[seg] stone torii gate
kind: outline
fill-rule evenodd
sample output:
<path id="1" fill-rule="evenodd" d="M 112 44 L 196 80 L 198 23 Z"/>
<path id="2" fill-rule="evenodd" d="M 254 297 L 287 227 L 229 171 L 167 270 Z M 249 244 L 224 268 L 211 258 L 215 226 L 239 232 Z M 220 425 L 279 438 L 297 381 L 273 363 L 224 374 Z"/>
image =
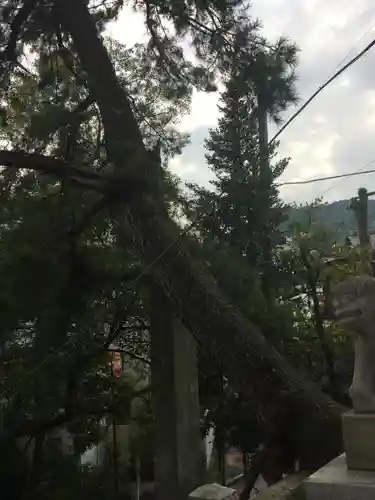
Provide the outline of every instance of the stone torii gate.
<path id="1" fill-rule="evenodd" d="M 154 287 L 150 299 L 151 367 L 151 382 L 155 421 L 155 459 L 154 474 L 156 500 L 185 500 L 196 487 L 202 484 L 204 472 L 203 449 L 200 431 L 200 415 L 198 386 L 197 347 L 194 339 L 171 310 L 170 306 L 163 293 Z"/>

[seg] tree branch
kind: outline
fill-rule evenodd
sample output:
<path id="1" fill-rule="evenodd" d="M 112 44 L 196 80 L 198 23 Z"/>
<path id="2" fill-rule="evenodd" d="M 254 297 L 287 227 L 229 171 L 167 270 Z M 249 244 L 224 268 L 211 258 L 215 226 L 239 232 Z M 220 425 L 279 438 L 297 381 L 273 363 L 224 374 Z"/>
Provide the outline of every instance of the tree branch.
<path id="1" fill-rule="evenodd" d="M 0 150 L 0 165 L 17 169 L 27 169 L 34 170 L 43 174 L 47 174 L 62 180 L 66 180 L 86 188 L 101 191 L 102 189 L 100 176 L 95 173 L 91 172 L 72 166 L 61 160 L 35 153 L 25 153 L 21 151 Z"/>
<path id="2" fill-rule="evenodd" d="M 71 238 L 78 237 L 84 231 L 86 227 L 93 218 L 101 212 L 111 201 L 108 196 L 103 196 L 97 201 L 83 214 L 82 218 L 78 221 L 76 225 L 69 230 L 66 236 Z"/>
<path id="3" fill-rule="evenodd" d="M 126 149 L 127 153 L 123 160 L 131 159 L 134 171 L 138 170 L 136 163 L 143 161 L 145 150 L 143 139 L 137 122 L 131 107 L 127 94 L 118 82 L 115 70 L 111 63 L 107 50 L 100 41 L 95 22 L 91 15 L 85 2 L 81 0 L 57 0 L 56 5 L 59 16 L 59 20 L 64 30 L 72 35 L 73 42 L 83 68 L 87 75 L 89 87 L 100 109 L 103 121 L 108 155 L 111 161 L 115 160 L 110 144 L 117 140 L 122 150 Z M 93 41 L 95 45 L 95 57 L 93 57 Z M 117 102 L 116 109 L 113 108 L 113 102 Z M 110 87 L 111 93 L 106 92 Z M 92 75 L 97 75 L 93 79 Z"/>
<path id="4" fill-rule="evenodd" d="M 130 180 L 125 176 L 106 174 L 99 175 L 93 171 L 73 166 L 62 160 L 36 153 L 26 153 L 21 151 L 7 150 L 0 150 L 0 165 L 9 168 L 34 170 L 40 173 L 52 176 L 60 180 L 64 180 L 85 189 L 96 191 L 111 196 L 111 202 L 117 198 L 126 201 L 140 189 L 149 189 L 148 183 L 139 178 Z"/>
<path id="5" fill-rule="evenodd" d="M 15 16 L 12 22 L 10 27 L 11 33 L 6 48 L 0 55 L 0 60 L 7 62 L 15 63 L 16 57 L 16 53 L 17 41 L 19 37 L 21 31 L 24 24 L 27 20 L 36 4 L 38 0 L 25 0 L 24 4 L 21 7 L 18 12 Z"/>
<path id="6" fill-rule="evenodd" d="M 34 420 L 25 421 L 12 436 L 7 436 L 12 439 L 24 436 L 35 436 L 39 434 L 48 432 L 70 422 L 79 420 L 91 416 L 98 416 L 98 417 L 110 414 L 120 407 L 124 402 L 123 397 L 107 406 L 94 405 L 84 409 L 65 411 L 57 414 L 53 418 L 38 421 Z M 149 384 L 148 386 L 133 392 L 132 397 L 133 398 L 139 397 L 151 391 L 151 387 Z"/>
<path id="7" fill-rule="evenodd" d="M 62 117 L 59 118 L 50 130 L 49 135 L 50 137 L 57 132 L 57 130 L 66 126 L 72 126 L 72 124 L 78 125 L 82 122 L 84 117 L 83 115 L 95 101 L 90 94 L 76 106 L 77 107 Z"/>

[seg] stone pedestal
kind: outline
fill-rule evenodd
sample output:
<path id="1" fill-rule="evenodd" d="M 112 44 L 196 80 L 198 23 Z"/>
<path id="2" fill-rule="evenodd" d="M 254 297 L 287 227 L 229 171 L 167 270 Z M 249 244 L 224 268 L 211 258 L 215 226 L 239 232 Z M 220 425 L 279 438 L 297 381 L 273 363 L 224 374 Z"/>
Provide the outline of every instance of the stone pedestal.
<path id="1" fill-rule="evenodd" d="M 342 415 L 342 428 L 344 449 L 346 453 L 346 457 L 347 467 L 352 470 L 368 470 L 375 471 L 375 414 L 369 414 L 355 413 L 351 411 Z"/>
<path id="2" fill-rule="evenodd" d="M 312 475 L 305 481 L 306 500 L 375 500 L 375 471 L 359 471 L 349 470 L 347 467 L 345 453 L 335 459 Z"/>

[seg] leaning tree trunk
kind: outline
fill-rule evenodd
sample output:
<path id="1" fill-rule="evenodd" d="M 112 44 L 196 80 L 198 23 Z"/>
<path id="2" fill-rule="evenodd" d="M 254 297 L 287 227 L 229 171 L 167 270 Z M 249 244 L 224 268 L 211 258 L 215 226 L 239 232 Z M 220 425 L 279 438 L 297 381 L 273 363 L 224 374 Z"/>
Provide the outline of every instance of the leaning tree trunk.
<path id="1" fill-rule="evenodd" d="M 96 27 L 84 0 L 56 0 L 59 18 L 64 30 L 70 33 L 76 50 L 87 76 L 89 88 L 100 109 L 104 127 L 108 158 L 117 173 L 129 187 L 134 180 L 149 180 L 149 188 L 137 193 L 126 200 L 126 209 L 119 213 L 118 222 L 123 217 L 124 227 L 131 222 L 135 241 L 146 266 L 156 261 L 149 269 L 150 276 L 165 293 L 176 312 L 204 349 L 212 352 L 222 360 L 225 371 L 235 388 L 254 400 L 259 415 L 269 422 L 276 418 L 284 421 L 302 463 L 317 466 L 340 451 L 341 445 L 339 417 L 343 408 L 321 392 L 316 386 L 296 373 L 288 364 L 266 341 L 257 328 L 226 300 L 214 280 L 201 263 L 193 259 L 183 238 L 179 237 L 180 229 L 171 219 L 163 205 L 160 191 L 156 193 L 153 181 L 160 173 L 160 162 L 145 149 L 137 122 L 133 114 L 126 94 L 119 84 L 108 54 L 97 33 Z M 168 247 L 168 253 L 162 258 L 158 257 Z"/>

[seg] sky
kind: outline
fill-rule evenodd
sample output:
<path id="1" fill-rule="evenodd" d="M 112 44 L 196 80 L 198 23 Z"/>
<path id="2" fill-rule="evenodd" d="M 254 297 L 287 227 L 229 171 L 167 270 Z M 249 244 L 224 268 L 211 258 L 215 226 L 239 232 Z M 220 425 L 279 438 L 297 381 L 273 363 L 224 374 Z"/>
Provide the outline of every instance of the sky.
<path id="1" fill-rule="evenodd" d="M 279 152 L 282 156 L 291 158 L 289 165 L 280 181 L 297 181 L 375 168 L 375 48 L 350 68 L 316 98 L 296 120 L 281 134 Z M 260 20 L 263 25 L 263 32 L 272 42 L 281 36 L 286 36 L 300 47 L 297 88 L 301 104 L 338 69 L 365 47 L 375 36 L 375 3 L 370 0 L 253 0 L 249 11 L 251 16 Z M 184 181 L 193 181 L 206 186 L 212 176 L 205 162 L 203 144 L 210 128 L 216 127 L 218 116 L 217 105 L 220 95 L 195 92 L 190 114 L 182 118 L 179 128 L 191 134 L 191 143 L 183 150 L 183 154 L 171 160 L 170 167 Z M 285 186 L 279 191 L 286 202 L 308 202 L 321 196 L 326 202 L 353 197 L 361 186 L 375 191 L 375 173 L 343 179 L 319 182 L 302 186 Z M 142 17 L 125 8 L 118 19 L 109 29 L 110 34 L 123 43 L 130 46 L 144 38 L 145 30 Z M 297 108 L 291 108 L 285 114 L 284 119 L 288 118 Z M 270 137 L 278 130 L 270 123 Z"/>

